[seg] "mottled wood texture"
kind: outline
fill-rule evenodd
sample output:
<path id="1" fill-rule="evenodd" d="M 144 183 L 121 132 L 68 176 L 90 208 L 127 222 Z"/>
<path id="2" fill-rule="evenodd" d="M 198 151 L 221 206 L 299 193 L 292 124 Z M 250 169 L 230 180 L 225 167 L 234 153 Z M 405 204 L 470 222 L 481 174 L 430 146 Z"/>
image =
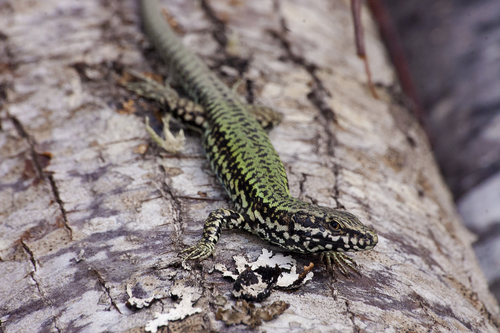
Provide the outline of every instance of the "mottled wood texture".
<path id="1" fill-rule="evenodd" d="M 385 0 L 395 22 L 407 55 L 409 64 L 427 111 L 427 127 L 433 139 L 435 154 L 445 179 L 453 194 L 465 225 L 478 236 L 474 248 L 493 294 L 500 300 L 500 187 L 500 68 L 500 20 L 500 2 L 496 0 L 484 0 L 479 2 L 444 0 L 405 1 Z"/>
<path id="2" fill-rule="evenodd" d="M 167 296 L 174 280 L 183 280 L 202 289 L 202 296 L 195 305 L 203 309 L 201 320 L 214 330 L 241 331 L 243 326 L 228 328 L 215 319 L 214 297 L 221 294 L 230 300 L 231 283 L 209 269 L 218 261 L 233 267 L 232 256 L 243 254 L 254 260 L 264 247 L 280 251 L 243 232 L 223 232 L 215 257 L 188 271 L 170 265 L 180 250 L 194 243 L 201 234 L 202 222 L 210 211 L 230 204 L 209 168 L 196 133 L 188 136 L 186 151 L 179 156 L 166 155 L 152 146 L 142 155 L 143 146 L 152 143 L 143 127 L 144 104 L 137 100 L 135 115 L 116 112 L 131 95 L 116 85 L 122 68 L 165 71 L 140 32 L 135 1 L 13 1 L 0 3 L 1 124 L 0 149 L 0 332 L 140 331 L 156 312 L 168 312 L 176 302 Z M 296 292 L 274 292 L 265 304 L 281 299 L 291 305 L 278 319 L 262 324 L 267 332 L 314 331 L 497 331 L 499 308 L 488 291 L 471 249 L 469 236 L 457 217 L 452 199 L 440 176 L 422 130 L 406 109 L 398 105 L 397 84 L 372 22 L 365 10 L 363 19 L 374 80 L 378 83 L 379 100 L 373 99 L 367 87 L 363 64 L 356 57 L 348 1 L 257 1 L 213 0 L 202 6 L 196 1 L 164 1 L 184 32 L 184 41 L 231 84 L 247 58 L 244 78 L 253 84 L 249 94 L 244 83 L 239 90 L 245 97 L 284 112 L 284 122 L 269 135 L 287 169 L 293 195 L 319 204 L 348 209 L 379 233 L 380 241 L 374 251 L 355 255 L 364 276 L 332 283 L 323 266 L 318 263 L 313 280 Z M 145 310 L 133 311 L 125 306 L 128 284 L 139 297 L 154 294 L 164 297 Z M 309 264 L 311 257 L 294 255 L 301 265 Z"/>

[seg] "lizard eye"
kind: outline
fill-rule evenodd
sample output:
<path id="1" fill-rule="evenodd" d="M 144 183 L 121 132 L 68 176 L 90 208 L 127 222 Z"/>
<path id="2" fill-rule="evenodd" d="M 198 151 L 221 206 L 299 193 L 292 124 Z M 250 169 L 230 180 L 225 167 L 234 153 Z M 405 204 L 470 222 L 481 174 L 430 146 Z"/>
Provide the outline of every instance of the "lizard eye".
<path id="1" fill-rule="evenodd" d="M 339 223 L 333 221 L 331 222 L 330 223 L 331 227 L 334 229 L 339 229 Z"/>

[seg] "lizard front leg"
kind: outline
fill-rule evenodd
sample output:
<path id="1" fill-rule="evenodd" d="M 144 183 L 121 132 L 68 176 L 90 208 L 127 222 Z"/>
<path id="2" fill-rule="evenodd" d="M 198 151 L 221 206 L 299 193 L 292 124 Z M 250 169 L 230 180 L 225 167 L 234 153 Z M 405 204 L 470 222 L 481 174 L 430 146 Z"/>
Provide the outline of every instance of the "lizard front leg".
<path id="1" fill-rule="evenodd" d="M 218 209 L 211 212 L 206 220 L 204 224 L 203 233 L 201 240 L 199 240 L 197 244 L 189 248 L 182 251 L 181 253 L 188 253 L 184 258 L 184 260 L 189 260 L 198 259 L 203 260 L 210 256 L 214 251 L 215 246 L 219 239 L 222 228 L 240 228 L 246 220 L 245 216 L 232 210 L 226 209 Z"/>

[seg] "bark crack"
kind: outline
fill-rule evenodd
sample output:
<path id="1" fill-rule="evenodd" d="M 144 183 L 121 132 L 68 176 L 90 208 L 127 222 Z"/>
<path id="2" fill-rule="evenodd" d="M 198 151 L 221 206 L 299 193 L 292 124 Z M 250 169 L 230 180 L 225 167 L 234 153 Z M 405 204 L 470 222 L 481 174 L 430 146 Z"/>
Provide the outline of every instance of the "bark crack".
<path id="1" fill-rule="evenodd" d="M 9 117 L 17 131 L 20 136 L 28 142 L 30 153 L 34 167 L 35 172 L 37 177 L 42 180 L 46 177 L 45 176 L 35 148 L 36 143 L 34 139 L 28 134 L 21 123 L 16 117 L 9 115 Z"/>
<path id="2" fill-rule="evenodd" d="M 334 182 L 333 193 L 332 195 L 336 203 L 336 209 L 344 209 L 345 211 L 345 206 L 341 204 L 339 200 L 340 196 L 339 183 L 339 179 L 340 169 L 338 165 L 334 163 L 333 170 L 335 179 Z"/>
<path id="3" fill-rule="evenodd" d="M 41 297 L 45 299 L 44 293 L 43 293 L 37 280 L 35 279 L 34 272 L 29 273 L 30 276 L 33 282 L 34 282 L 38 292 L 39 293 Z M 50 303 L 49 301 L 48 303 Z"/>
<path id="4" fill-rule="evenodd" d="M 92 268 L 92 272 L 96 277 L 99 283 L 103 288 L 110 301 L 112 306 L 121 314 L 122 314 L 117 304 L 111 295 L 110 288 L 106 286 L 106 282 L 97 270 L 93 269 Z"/>
<path id="5" fill-rule="evenodd" d="M 226 34 L 226 27 L 225 22 L 220 19 L 217 15 L 214 10 L 210 5 L 207 0 L 201 0 L 200 3 L 202 9 L 215 28 L 213 30 L 213 36 L 218 43 L 222 47 L 220 48 L 226 49 L 227 43 L 228 45 L 228 40 Z"/>
<path id="6" fill-rule="evenodd" d="M 305 190 L 304 186 L 306 181 L 307 181 L 307 175 L 305 173 L 301 173 L 301 179 L 299 181 L 299 185 L 300 193 L 299 198 L 305 196 Z"/>
<path id="7" fill-rule="evenodd" d="M 183 225 L 182 206 L 181 197 L 177 196 L 167 182 L 170 179 L 167 174 L 164 168 L 160 165 L 160 169 L 163 174 L 163 181 L 159 181 L 161 185 L 156 185 L 157 189 L 160 193 L 162 198 L 171 202 L 175 213 L 174 219 L 174 223 L 176 234 L 171 236 L 172 242 L 175 246 L 179 244 L 180 235 L 183 233 Z M 197 198 L 202 200 L 205 198 Z"/>
<path id="8" fill-rule="evenodd" d="M 53 177 L 53 175 L 50 175 L 46 178 L 48 178 L 54 197 L 59 206 L 61 213 L 63 217 L 63 222 L 64 226 L 68 233 L 71 241 L 72 239 L 73 241 L 72 234 L 73 232 L 71 227 L 69 225 L 67 217 L 67 214 L 62 201 L 60 198 L 59 192 L 57 186 Z"/>
<path id="9" fill-rule="evenodd" d="M 307 176 L 309 175 L 305 173 L 301 173 L 301 178 L 299 181 L 299 186 L 300 192 L 299 199 L 306 199 L 313 204 L 317 205 L 318 204 L 318 200 L 312 196 L 307 194 L 306 195 L 305 183 L 307 180 Z"/>
<path id="10" fill-rule="evenodd" d="M 215 66 L 215 69 L 219 69 L 220 65 L 226 64 L 236 69 L 241 76 L 246 72 L 249 63 L 249 59 L 240 57 L 228 51 L 228 45 L 229 43 L 227 35 L 227 29 L 226 24 L 224 20 L 220 19 L 214 9 L 210 5 L 208 0 L 201 0 L 200 3 L 201 8 L 207 17 L 214 27 L 212 30 L 212 34 L 217 43 L 219 44 L 221 53 L 225 54 L 224 55 L 223 63 Z"/>
<path id="11" fill-rule="evenodd" d="M 34 283 L 41 298 L 53 309 L 54 309 L 54 304 L 53 302 L 50 298 L 46 297 L 39 283 L 36 279 L 35 277 L 35 273 L 34 271 L 30 273 L 29 274 L 29 275 Z M 58 318 L 54 315 L 50 317 L 52 317 L 52 321 L 54 325 L 54 327 L 58 332 L 62 332 L 61 331 L 58 326 L 57 319 Z M 23 246 L 25 246 L 24 242 L 23 244 L 22 242 Z M 2 332 L 0 329 L 0 333 Z"/>
<path id="12" fill-rule="evenodd" d="M 35 272 L 37 271 L 37 269 L 36 260 L 33 252 L 32 251 L 25 242 L 21 239 L 21 244 L 23 247 L 23 248 L 28 255 L 30 262 L 31 262 Z"/>
<path id="13" fill-rule="evenodd" d="M 418 305 L 419 305 L 421 309 L 423 309 L 426 315 L 431 318 L 432 322 L 432 324 L 428 326 L 427 332 L 433 332 L 435 327 L 438 327 L 439 323 L 431 313 L 427 305 L 423 302 L 422 301 L 420 297 L 418 297 Z"/>
<path id="14" fill-rule="evenodd" d="M 174 194 L 172 189 L 171 188 L 166 182 L 162 182 L 162 186 L 158 188 L 160 192 L 164 198 L 169 198 L 173 201 L 173 205 L 176 212 L 176 216 L 175 219 L 179 222 L 177 223 L 181 223 L 183 222 L 183 218 L 181 214 L 182 208 L 182 204 L 179 198 Z M 200 198 L 203 199 L 208 199 L 206 198 Z"/>
<path id="15" fill-rule="evenodd" d="M 477 303 L 479 306 L 475 306 L 483 315 L 486 320 L 498 329 L 500 326 L 500 319 L 497 318 L 491 313 L 482 300 L 478 297 L 477 292 L 473 291 L 470 287 L 467 287 L 461 284 L 462 288 L 468 292 L 463 296 L 466 297 L 471 304 Z M 468 275 L 469 285 L 473 287 L 473 283 L 471 273 L 469 270 Z M 465 257 L 461 260 L 464 261 Z"/>
<path id="16" fill-rule="evenodd" d="M 318 67 L 303 57 L 292 50 L 292 44 L 287 36 L 288 29 L 285 18 L 280 14 L 280 2 L 277 0 L 275 2 L 275 10 L 280 16 L 281 31 L 271 30 L 267 31 L 274 39 L 278 41 L 285 52 L 287 58 L 297 65 L 303 68 L 308 72 L 312 79 L 312 83 L 311 90 L 307 96 L 311 102 L 319 112 L 319 122 L 323 128 L 323 132 L 326 133 L 326 152 L 328 156 L 335 157 L 335 148 L 339 145 L 334 131 L 334 127 L 337 122 L 335 112 L 329 105 L 327 98 L 331 96 L 330 92 L 326 89 L 323 83 L 317 74 Z M 335 180 L 332 196 L 336 203 L 336 209 L 346 209 L 339 201 L 339 179 L 340 167 L 333 161 L 329 159 L 325 162 L 329 168 L 334 170 Z M 320 148 L 319 139 L 317 141 L 317 149 L 319 153 Z"/>
<path id="17" fill-rule="evenodd" d="M 54 180 L 53 175 L 46 172 L 44 170 L 43 164 L 40 159 L 43 154 L 38 153 L 35 147 L 36 147 L 37 143 L 31 135 L 29 135 L 22 124 L 16 117 L 9 115 L 9 117 L 17 131 L 20 136 L 27 141 L 29 148 L 32 161 L 34 168 L 35 173 L 37 178 L 43 181 L 43 180 L 48 179 L 51 189 L 53 195 L 55 200 L 59 204 L 59 209 L 63 217 L 63 223 L 65 228 L 68 233 L 71 241 L 72 239 L 72 230 L 68 223 L 66 211 L 63 203 L 60 198 L 58 189 Z"/>
<path id="18" fill-rule="evenodd" d="M 313 81 L 311 91 L 307 96 L 308 98 L 317 109 L 322 117 L 323 118 L 322 125 L 327 135 L 327 151 L 330 156 L 335 156 L 334 152 L 334 148 L 338 143 L 332 128 L 333 124 L 337 123 L 334 110 L 328 105 L 326 98 L 332 96 L 330 94 L 316 73 L 318 67 L 304 58 L 303 56 L 298 55 L 292 50 L 292 46 L 286 35 L 289 30 L 286 24 L 286 20 L 281 16 L 280 20 L 281 30 L 277 31 L 271 29 L 267 31 L 273 38 L 279 42 L 281 46 L 285 51 L 288 59 L 297 65 L 305 69 L 311 77 Z M 275 9 L 279 14 L 280 10 L 279 1 L 275 1 Z"/>
<path id="19" fill-rule="evenodd" d="M 354 332 L 358 333 L 361 332 L 360 328 L 356 325 L 355 320 L 355 314 L 351 311 L 350 306 L 350 304 L 348 300 L 345 300 L 346 310 L 347 313 L 352 323 Z"/>
<path id="20" fill-rule="evenodd" d="M 21 240 L 21 244 L 22 244 L 24 250 L 27 252 L 34 267 L 34 271 L 33 271 L 28 274 L 35 285 L 38 292 L 38 293 L 45 303 L 47 303 L 50 307 L 50 308 L 54 309 L 54 304 L 52 300 L 46 296 L 41 287 L 40 284 L 35 277 L 36 267 L 36 261 L 33 253 L 31 249 Z M 62 332 L 61 331 L 58 326 L 57 321 L 57 317 L 53 315 L 52 318 L 53 323 L 55 328 L 58 332 Z M 3 331 L 2 328 L 2 324 L 0 320 L 0 333 L 4 332 Z"/>
<path id="21" fill-rule="evenodd" d="M 174 244 L 179 242 L 180 237 L 184 230 L 183 226 L 182 205 L 181 201 L 180 200 L 174 193 L 170 186 L 164 182 L 163 181 L 163 185 L 160 191 L 165 198 L 171 197 L 170 198 L 173 202 L 173 207 L 175 210 L 177 216 L 173 220 L 178 222 L 173 224 L 178 226 L 177 230 L 177 234 L 172 240 Z"/>

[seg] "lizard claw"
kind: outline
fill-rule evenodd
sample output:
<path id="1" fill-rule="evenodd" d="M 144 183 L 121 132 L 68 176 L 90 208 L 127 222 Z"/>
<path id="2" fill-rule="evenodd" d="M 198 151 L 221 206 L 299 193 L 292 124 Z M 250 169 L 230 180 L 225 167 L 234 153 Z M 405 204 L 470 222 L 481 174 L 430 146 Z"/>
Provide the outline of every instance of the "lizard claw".
<path id="1" fill-rule="evenodd" d="M 355 272 L 361 276 L 360 272 L 357 268 L 357 264 L 354 259 L 340 252 L 329 252 L 325 253 L 321 253 L 320 260 L 324 261 L 328 272 L 335 277 L 336 275 L 334 270 L 333 265 L 335 265 L 345 277 L 350 277 L 349 269 Z"/>
<path id="2" fill-rule="evenodd" d="M 181 254 L 184 253 L 189 253 L 182 259 L 185 260 L 194 260 L 196 259 L 203 260 L 207 258 L 211 255 L 213 254 L 215 246 L 213 243 L 201 240 L 195 245 L 189 248 L 182 251 L 181 250 Z"/>

